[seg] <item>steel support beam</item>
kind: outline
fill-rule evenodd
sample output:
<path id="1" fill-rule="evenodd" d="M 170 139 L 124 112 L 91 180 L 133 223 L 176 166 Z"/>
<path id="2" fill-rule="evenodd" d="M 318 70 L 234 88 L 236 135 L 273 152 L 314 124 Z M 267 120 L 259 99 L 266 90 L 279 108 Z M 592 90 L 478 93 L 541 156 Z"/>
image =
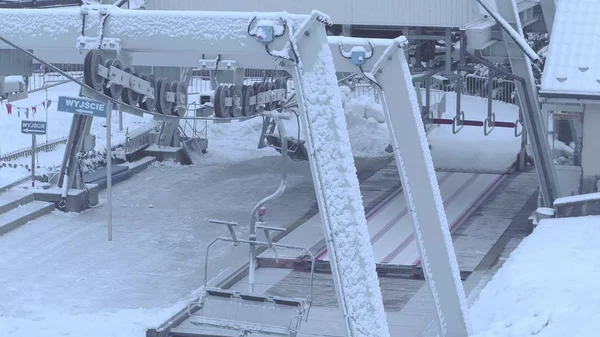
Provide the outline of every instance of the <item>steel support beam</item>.
<path id="1" fill-rule="evenodd" d="M 442 201 L 425 130 L 417 101 L 418 94 L 413 86 L 401 41 L 397 41 L 394 45 L 390 46 L 371 71 L 378 84 L 382 87 L 381 96 L 395 158 L 399 172 L 404 194 L 413 218 L 413 227 L 421 258 L 426 279 L 433 296 L 440 336 L 465 337 L 469 336 L 470 328 L 467 317 L 467 304 L 445 212 Z"/>
<path id="2" fill-rule="evenodd" d="M 359 187 L 340 95 L 338 89 L 334 58 L 331 51 L 323 24 L 314 20 L 308 22 L 296 32 L 293 38 L 297 47 L 300 64 L 291 65 L 289 61 L 284 61 L 282 65 L 292 74 L 298 102 L 300 124 L 305 133 L 305 138 L 311 171 L 327 245 L 331 260 L 332 273 L 338 300 L 344 319 L 347 337 L 390 337 L 389 333 L 370 240 Z M 340 55 L 339 51 L 334 53 Z"/>
<path id="3" fill-rule="evenodd" d="M 545 118 L 541 115 L 541 111 L 537 91 L 533 74 L 531 62 L 525 53 L 507 32 L 503 30 L 503 38 L 509 58 L 513 74 L 516 74 L 524 80 L 523 86 L 518 86 L 517 90 L 522 111 L 527 111 L 531 108 L 530 117 L 524 120 L 531 143 L 536 166 L 540 179 L 540 191 L 542 196 L 543 202 L 546 207 L 552 207 L 554 200 L 559 197 L 559 188 L 553 159 L 548 142 L 545 124 Z M 498 14 L 507 21 L 514 30 L 524 39 L 523 29 L 514 0 L 496 0 Z M 531 103 L 527 107 L 526 98 L 530 99 Z"/>

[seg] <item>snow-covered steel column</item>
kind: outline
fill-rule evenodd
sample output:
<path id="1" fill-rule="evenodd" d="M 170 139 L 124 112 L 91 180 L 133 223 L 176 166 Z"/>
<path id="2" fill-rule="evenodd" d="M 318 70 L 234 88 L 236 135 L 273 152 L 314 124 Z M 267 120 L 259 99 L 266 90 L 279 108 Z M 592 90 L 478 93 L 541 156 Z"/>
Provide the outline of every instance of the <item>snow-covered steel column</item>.
<path id="1" fill-rule="evenodd" d="M 357 176 L 353 158 L 332 55 L 323 23 L 313 19 L 308 21 L 295 34 L 296 49 L 299 56 L 299 64 L 291 69 L 298 98 L 301 125 L 304 130 L 310 165 L 328 248 L 338 301 L 344 316 L 348 337 L 388 337 L 389 333 L 369 235 Z"/>
<path id="2" fill-rule="evenodd" d="M 415 238 L 418 245 L 425 276 L 432 293 L 437 313 L 441 336 L 456 337 L 467 337 L 471 331 L 467 318 L 467 304 L 447 220 L 417 99 L 417 94 L 414 87 L 403 47 L 407 41 L 403 38 L 399 38 L 388 49 L 374 66 L 371 73 L 382 88 L 381 95 L 395 158 L 399 172 L 405 198 L 409 206 L 413 220 Z"/>

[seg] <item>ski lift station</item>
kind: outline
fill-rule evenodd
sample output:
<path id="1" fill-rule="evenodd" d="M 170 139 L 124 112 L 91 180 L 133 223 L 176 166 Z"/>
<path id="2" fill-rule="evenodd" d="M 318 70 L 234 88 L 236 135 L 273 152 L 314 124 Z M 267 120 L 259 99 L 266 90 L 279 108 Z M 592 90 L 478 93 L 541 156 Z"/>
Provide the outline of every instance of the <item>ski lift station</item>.
<path id="1" fill-rule="evenodd" d="M 594 140 L 600 105 L 597 35 L 600 28 L 598 0 L 343 0 L 335 1 L 97 0 L 0 1 L 0 337 L 48 336 L 131 337 L 249 337 L 526 336 L 589 336 L 599 300 L 592 289 L 600 243 L 596 228 L 600 197 L 600 143 Z"/>

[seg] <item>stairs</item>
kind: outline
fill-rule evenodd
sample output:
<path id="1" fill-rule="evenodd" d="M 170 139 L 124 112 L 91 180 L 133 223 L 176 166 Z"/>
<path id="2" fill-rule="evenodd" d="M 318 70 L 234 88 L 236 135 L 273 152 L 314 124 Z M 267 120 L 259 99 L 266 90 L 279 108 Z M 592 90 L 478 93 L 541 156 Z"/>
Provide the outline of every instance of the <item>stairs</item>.
<path id="1" fill-rule="evenodd" d="M 16 191 L 11 191 L 0 194 L 0 235 L 4 234 L 21 226 L 28 222 L 50 213 L 55 209 L 55 205 L 52 203 L 36 201 L 33 194 Z"/>

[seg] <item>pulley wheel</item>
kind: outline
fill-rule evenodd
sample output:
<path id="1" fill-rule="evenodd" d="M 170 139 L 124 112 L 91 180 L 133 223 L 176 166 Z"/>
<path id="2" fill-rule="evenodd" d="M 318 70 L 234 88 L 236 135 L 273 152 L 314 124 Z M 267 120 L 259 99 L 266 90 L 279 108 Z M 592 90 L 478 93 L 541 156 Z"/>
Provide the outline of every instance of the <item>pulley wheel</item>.
<path id="1" fill-rule="evenodd" d="M 139 99 L 139 94 L 133 90 L 129 88 L 123 88 L 123 89 L 121 97 L 123 102 L 131 106 L 136 107 L 137 104 Z M 137 74 L 132 73 L 132 69 L 130 68 L 125 68 L 124 71 L 137 77 Z"/>
<path id="2" fill-rule="evenodd" d="M 177 92 L 177 88 L 179 84 L 179 82 L 177 81 L 172 81 L 169 85 L 169 92 L 172 92 L 174 95 L 174 102 L 172 102 L 171 107 L 171 113 L 174 115 L 176 115 L 176 108 L 178 104 Z"/>
<path id="3" fill-rule="evenodd" d="M 92 75 L 91 61 L 92 51 L 89 51 L 86 55 L 84 59 L 84 83 L 89 86 L 93 88 L 93 83 L 91 79 Z"/>
<path id="4" fill-rule="evenodd" d="M 255 110 L 256 104 L 251 104 L 250 102 L 250 98 L 254 95 L 254 91 L 253 86 L 244 86 L 242 89 L 242 98 L 243 96 L 242 105 L 242 114 L 245 116 L 251 116 L 255 114 Z"/>
<path id="5" fill-rule="evenodd" d="M 266 87 L 265 83 L 259 82 L 257 86 L 256 93 L 257 97 L 258 95 L 259 94 L 264 92 L 267 90 Z M 257 99 L 256 112 L 259 112 L 260 103 L 258 101 L 258 96 Z M 265 105 L 265 111 L 266 109 L 266 103 Z"/>
<path id="6" fill-rule="evenodd" d="M 123 86 L 117 84 L 111 83 L 110 83 L 110 79 L 106 85 L 110 84 L 109 88 L 108 86 L 104 86 L 104 94 L 105 94 L 115 99 L 120 99 L 123 91 Z M 114 67 L 118 69 L 123 69 L 122 65 L 120 61 L 116 59 L 112 60 L 110 60 L 106 62 L 106 67 L 110 70 L 111 67 Z"/>
<path id="7" fill-rule="evenodd" d="M 283 89 L 284 91 L 284 97 L 283 95 L 284 100 L 287 99 L 287 79 L 285 78 L 278 78 L 276 81 L 276 85 L 277 89 Z"/>
<path id="8" fill-rule="evenodd" d="M 242 117 L 244 116 L 242 112 L 243 105 L 242 100 L 243 100 L 242 89 L 240 86 L 233 86 L 232 85 L 233 89 L 230 93 L 231 94 L 233 103 L 231 113 L 233 117 L 238 118 Z M 230 89 L 231 91 L 231 86 Z"/>
<path id="9" fill-rule="evenodd" d="M 225 105 L 226 99 L 229 95 L 229 90 L 227 86 L 220 85 L 215 92 L 213 102 L 215 116 L 221 118 L 229 118 L 230 116 L 229 112 L 230 108 Z"/>
<path id="10" fill-rule="evenodd" d="M 270 111 L 277 109 L 278 104 L 279 103 L 274 101 L 266 104 L 266 108 L 269 112 Z M 275 82 L 271 81 L 270 81 L 266 83 L 266 90 L 268 91 L 272 91 L 276 89 L 276 87 Z"/>
<path id="11" fill-rule="evenodd" d="M 186 113 L 187 109 L 187 90 L 186 86 L 184 82 L 177 82 L 177 85 L 174 91 L 176 94 L 176 102 L 174 105 L 174 112 L 173 110 L 174 115 L 181 117 L 184 117 Z M 184 96 L 181 99 L 180 96 Z"/>
<path id="12" fill-rule="evenodd" d="M 155 112 L 156 110 L 156 105 L 157 89 L 156 91 L 157 86 L 156 79 L 154 75 L 152 74 L 144 74 L 141 78 L 146 81 L 149 82 L 150 86 L 152 89 L 155 98 L 151 98 L 143 95 L 140 95 L 140 107 L 145 110 L 151 112 Z"/>
<path id="13" fill-rule="evenodd" d="M 170 86 L 167 79 L 163 78 L 158 78 L 156 85 L 156 112 L 167 115 L 171 113 L 171 103 L 167 101 L 167 93 L 169 90 Z"/>
<path id="14" fill-rule="evenodd" d="M 105 65 L 104 57 L 102 51 L 96 49 L 89 51 L 85 58 L 84 65 L 84 80 L 87 85 L 91 87 L 97 91 L 102 91 L 107 81 L 107 80 L 98 73 L 98 65 Z"/>

